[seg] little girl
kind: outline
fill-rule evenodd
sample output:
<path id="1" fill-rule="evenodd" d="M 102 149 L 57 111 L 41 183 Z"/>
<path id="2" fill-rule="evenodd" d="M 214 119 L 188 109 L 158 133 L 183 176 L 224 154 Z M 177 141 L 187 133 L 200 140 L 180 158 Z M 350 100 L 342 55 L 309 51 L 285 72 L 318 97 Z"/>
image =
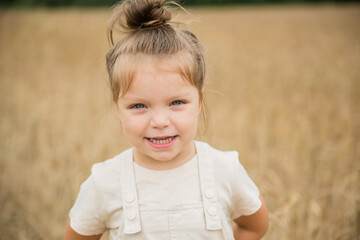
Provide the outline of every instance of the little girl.
<path id="1" fill-rule="evenodd" d="M 202 142 L 194 141 L 198 126 L 198 118 L 202 107 L 204 87 L 205 64 L 200 44 L 194 34 L 189 31 L 177 28 L 170 23 L 171 13 L 164 0 L 125 0 L 116 8 L 110 27 L 109 36 L 113 46 L 107 54 L 107 67 L 114 104 L 123 129 L 124 135 L 133 147 L 109 160 L 94 165 L 90 176 L 82 185 L 76 201 L 70 212 L 64 239 L 99 239 L 104 232 L 109 230 L 109 238 L 114 239 L 175 240 L 260 239 L 266 232 L 268 221 L 267 210 L 257 188 L 239 162 L 237 153 L 219 151 Z M 112 33 L 117 23 L 126 34 L 114 44 Z"/>

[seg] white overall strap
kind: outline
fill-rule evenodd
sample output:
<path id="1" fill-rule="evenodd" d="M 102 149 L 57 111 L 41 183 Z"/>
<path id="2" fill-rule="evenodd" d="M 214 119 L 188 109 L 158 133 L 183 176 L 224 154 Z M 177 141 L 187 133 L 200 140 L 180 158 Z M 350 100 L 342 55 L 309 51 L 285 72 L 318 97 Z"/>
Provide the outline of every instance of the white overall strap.
<path id="1" fill-rule="evenodd" d="M 208 146 L 204 143 L 195 141 L 198 159 L 200 180 L 201 189 L 203 202 L 204 211 L 206 222 L 206 226 L 207 230 L 218 230 L 222 229 L 220 216 L 222 209 L 219 209 L 219 205 L 216 191 L 214 171 L 213 166 L 210 155 L 208 151 Z"/>
<path id="2" fill-rule="evenodd" d="M 123 208 L 124 224 L 124 234 L 132 234 L 137 233 L 141 231 L 140 218 L 138 202 L 138 198 L 136 189 L 136 185 L 134 173 L 133 160 L 132 153 L 132 149 L 125 151 L 121 160 L 120 179 L 120 183 L 121 187 Z"/>

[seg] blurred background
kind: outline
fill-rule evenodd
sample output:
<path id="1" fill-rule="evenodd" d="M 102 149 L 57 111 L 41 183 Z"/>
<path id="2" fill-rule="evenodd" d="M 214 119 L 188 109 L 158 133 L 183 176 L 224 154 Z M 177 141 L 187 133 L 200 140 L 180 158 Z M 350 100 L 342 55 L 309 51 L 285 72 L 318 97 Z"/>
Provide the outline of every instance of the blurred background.
<path id="1" fill-rule="evenodd" d="M 324 1 L 310 1 L 218 0 L 186 0 L 190 14 L 179 16 L 186 22 L 190 19 L 195 20 L 183 27 L 193 31 L 204 45 L 207 65 L 207 106 L 209 122 L 205 132 L 203 126 L 197 138 L 223 150 L 237 150 L 242 164 L 259 187 L 267 203 L 270 214 L 270 229 L 264 239 L 286 240 L 291 239 L 360 239 L 360 144 L 359 140 L 360 132 L 360 4 L 356 2 Z M 92 164 L 110 158 L 129 147 L 123 136 L 112 105 L 105 66 L 105 55 L 109 47 L 106 37 L 107 24 L 111 14 L 110 7 L 115 1 L 79 0 L 2 0 L 0 11 L 0 234 L 2 240 L 61 239 L 68 214 L 82 183 L 89 175 Z M 98 7 L 78 7 L 87 5 Z"/>
<path id="2" fill-rule="evenodd" d="M 182 0 L 180 1 L 176 1 L 184 5 L 223 5 L 246 4 L 258 5 L 271 4 L 279 4 L 304 3 L 344 3 L 359 2 L 359 0 L 296 0 Z M 22 7 L 41 6 L 54 7 L 63 6 L 109 6 L 113 5 L 119 1 L 115 0 L 1 0 L 0 4 L 7 6 L 24 6 Z"/>

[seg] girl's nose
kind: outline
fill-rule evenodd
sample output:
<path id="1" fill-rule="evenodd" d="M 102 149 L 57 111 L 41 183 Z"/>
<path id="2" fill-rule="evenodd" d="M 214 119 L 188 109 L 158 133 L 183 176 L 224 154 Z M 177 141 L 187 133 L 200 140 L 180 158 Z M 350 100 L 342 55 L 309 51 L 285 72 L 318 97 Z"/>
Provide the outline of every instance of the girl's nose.
<path id="1" fill-rule="evenodd" d="M 170 120 L 167 112 L 165 111 L 153 111 L 151 117 L 151 121 L 150 123 L 151 127 L 161 129 L 166 127 L 169 126 L 170 122 Z"/>

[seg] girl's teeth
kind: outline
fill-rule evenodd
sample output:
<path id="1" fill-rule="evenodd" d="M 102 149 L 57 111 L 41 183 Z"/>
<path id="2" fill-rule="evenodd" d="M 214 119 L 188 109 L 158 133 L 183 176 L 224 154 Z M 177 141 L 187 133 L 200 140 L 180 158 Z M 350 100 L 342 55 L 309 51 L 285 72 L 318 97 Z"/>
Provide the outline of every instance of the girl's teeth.
<path id="1" fill-rule="evenodd" d="M 169 138 L 158 140 L 160 139 L 151 138 L 149 139 L 152 143 L 157 144 L 163 144 L 168 143 L 172 141 L 174 137 L 169 137 Z"/>

